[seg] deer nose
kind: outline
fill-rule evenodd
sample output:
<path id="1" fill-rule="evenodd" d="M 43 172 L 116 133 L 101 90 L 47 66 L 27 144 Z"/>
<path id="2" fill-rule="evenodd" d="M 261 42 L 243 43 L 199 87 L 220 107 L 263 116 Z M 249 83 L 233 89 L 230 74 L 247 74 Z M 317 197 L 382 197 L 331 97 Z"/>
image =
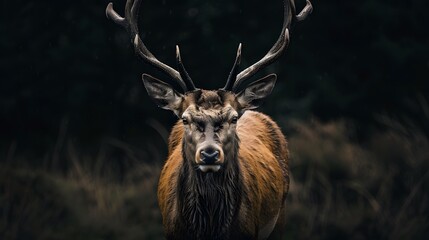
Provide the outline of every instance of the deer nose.
<path id="1" fill-rule="evenodd" d="M 204 149 L 200 152 L 201 156 L 201 160 L 206 164 L 211 164 L 215 163 L 218 159 L 219 155 L 219 151 L 213 148 L 207 148 L 205 149 Z"/>

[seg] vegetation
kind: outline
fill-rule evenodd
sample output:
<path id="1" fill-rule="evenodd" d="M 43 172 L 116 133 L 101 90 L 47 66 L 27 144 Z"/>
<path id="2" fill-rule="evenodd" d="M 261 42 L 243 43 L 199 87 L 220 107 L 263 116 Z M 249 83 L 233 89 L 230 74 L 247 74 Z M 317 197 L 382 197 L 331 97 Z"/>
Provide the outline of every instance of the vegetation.
<path id="1" fill-rule="evenodd" d="M 139 75 L 144 72 L 163 79 L 162 75 L 140 61 L 134 54 L 128 37 L 124 31 L 105 17 L 105 6 L 111 1 L 121 14 L 125 0 L 82 1 L 2 1 L 0 19 L 1 74 L 0 89 L 0 239 L 125 239 L 162 239 L 162 227 L 155 194 L 158 175 L 166 155 L 168 132 L 175 120 L 173 115 L 156 107 L 148 98 Z M 278 73 L 278 81 L 272 94 L 261 110 L 276 120 L 288 137 L 291 151 L 292 184 L 288 200 L 288 239 L 423 239 L 429 235 L 429 104 L 429 46 L 428 15 L 429 0 L 392 1 L 380 0 L 345 1 L 332 0 L 314 1 L 314 11 L 308 19 L 291 30 L 291 43 L 285 55 L 264 73 Z M 184 63 L 199 88 L 216 88 L 223 86 L 233 62 L 238 44 L 243 43 L 243 68 L 264 56 L 278 36 L 282 20 L 281 0 L 215 0 L 199 1 L 148 0 L 143 2 L 141 15 L 141 34 L 148 47 L 160 60 L 174 66 L 174 45 L 180 44 Z M 304 5 L 305 0 L 295 0 L 299 9 Z"/>
<path id="2" fill-rule="evenodd" d="M 355 129 L 346 121 L 323 123 L 315 121 L 308 123 L 294 122 L 289 125 L 294 131 L 290 135 L 292 181 L 288 202 L 288 223 L 286 227 L 287 239 L 425 239 L 429 233 L 429 152 L 429 139 L 415 129 L 405 127 L 397 122 L 386 119 L 387 130 L 376 133 L 364 144 L 354 141 Z M 54 169 L 44 169 L 12 168 L 10 163 L 2 166 L 0 174 L 0 233 L 3 239 L 162 239 L 162 226 L 156 199 L 156 188 L 161 161 L 155 164 L 148 164 L 133 158 L 128 148 L 123 148 L 115 161 L 131 161 L 120 179 L 114 165 L 102 159 L 113 157 L 104 153 L 92 160 L 80 154 L 70 143 L 67 148 L 67 154 L 60 161 L 69 161 L 72 167 L 63 175 Z M 106 149 L 118 147 L 112 145 Z"/>
<path id="3" fill-rule="evenodd" d="M 358 144 L 350 139 L 353 134 L 347 122 L 341 121 L 335 123 L 321 124 L 316 122 L 309 125 L 299 123 L 297 126 L 300 134 L 291 138 L 290 143 L 293 158 L 292 165 L 293 181 L 289 199 L 290 205 L 288 230 L 292 235 L 292 239 L 423 239 L 427 236 L 429 229 L 429 204 L 427 200 L 429 192 L 429 155 L 427 149 L 429 145 L 429 139 L 414 129 L 408 129 L 395 122 L 388 122 L 392 125 L 388 130 L 374 134 L 365 144 Z"/>

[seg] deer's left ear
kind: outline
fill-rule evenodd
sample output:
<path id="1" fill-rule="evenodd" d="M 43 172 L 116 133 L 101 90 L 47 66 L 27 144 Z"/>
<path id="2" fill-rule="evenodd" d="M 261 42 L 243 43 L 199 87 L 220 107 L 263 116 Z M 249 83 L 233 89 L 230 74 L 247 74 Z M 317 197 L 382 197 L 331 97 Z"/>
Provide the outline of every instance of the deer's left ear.
<path id="1" fill-rule="evenodd" d="M 149 95 L 156 104 L 161 108 L 173 111 L 178 117 L 182 106 L 183 99 L 183 95 L 174 90 L 172 86 L 162 81 L 147 74 L 143 74 L 142 79 L 145 87 Z"/>
<path id="2" fill-rule="evenodd" d="M 272 91 L 274 87 L 277 78 L 276 74 L 271 74 L 258 80 L 248 85 L 246 88 L 236 95 L 237 100 L 240 105 L 242 111 L 256 108 L 260 106 L 262 102 Z"/>

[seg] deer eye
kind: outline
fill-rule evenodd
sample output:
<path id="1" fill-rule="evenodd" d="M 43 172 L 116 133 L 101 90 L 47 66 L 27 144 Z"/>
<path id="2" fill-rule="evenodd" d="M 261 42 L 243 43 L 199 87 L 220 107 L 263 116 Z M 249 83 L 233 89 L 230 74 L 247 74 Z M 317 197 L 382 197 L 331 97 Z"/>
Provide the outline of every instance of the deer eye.
<path id="1" fill-rule="evenodd" d="M 187 119 L 188 118 L 182 117 L 182 121 L 184 125 L 188 125 L 189 123 Z"/>
<path id="2" fill-rule="evenodd" d="M 235 116 L 231 119 L 231 123 L 234 124 L 236 124 L 238 120 L 238 118 L 239 117 Z"/>

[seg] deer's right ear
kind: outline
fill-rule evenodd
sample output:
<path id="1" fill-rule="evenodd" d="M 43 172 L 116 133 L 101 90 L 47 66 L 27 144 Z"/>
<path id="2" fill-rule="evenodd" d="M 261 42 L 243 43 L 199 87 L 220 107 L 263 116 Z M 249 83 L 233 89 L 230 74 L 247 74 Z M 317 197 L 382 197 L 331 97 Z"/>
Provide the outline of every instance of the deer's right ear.
<path id="1" fill-rule="evenodd" d="M 143 74 L 142 79 L 145 87 L 149 95 L 156 104 L 161 108 L 173 111 L 179 117 L 179 113 L 182 106 L 183 99 L 183 95 L 174 90 L 172 86 L 162 81 L 147 74 Z"/>

